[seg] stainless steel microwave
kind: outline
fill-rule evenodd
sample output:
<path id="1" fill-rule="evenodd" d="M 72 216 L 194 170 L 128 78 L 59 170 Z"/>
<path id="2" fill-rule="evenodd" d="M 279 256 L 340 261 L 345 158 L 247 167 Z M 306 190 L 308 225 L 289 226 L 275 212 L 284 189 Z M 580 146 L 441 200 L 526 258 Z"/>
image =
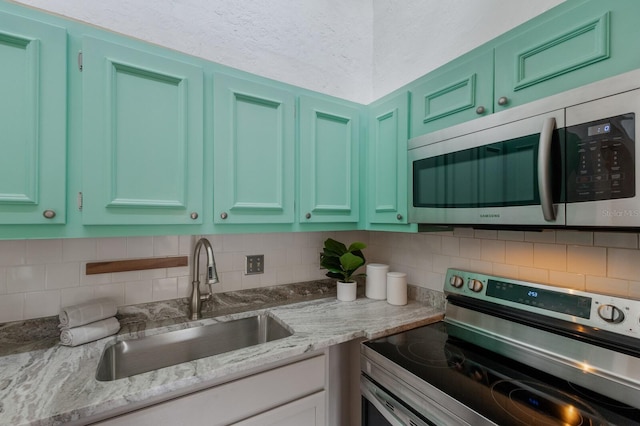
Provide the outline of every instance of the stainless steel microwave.
<path id="1" fill-rule="evenodd" d="M 409 223 L 487 227 L 640 227 L 640 199 L 637 193 L 640 183 L 640 177 L 636 170 L 640 153 L 634 148 L 637 137 L 636 118 L 640 113 L 640 70 L 602 81 L 440 131 L 410 139 L 408 155 L 410 164 Z"/>

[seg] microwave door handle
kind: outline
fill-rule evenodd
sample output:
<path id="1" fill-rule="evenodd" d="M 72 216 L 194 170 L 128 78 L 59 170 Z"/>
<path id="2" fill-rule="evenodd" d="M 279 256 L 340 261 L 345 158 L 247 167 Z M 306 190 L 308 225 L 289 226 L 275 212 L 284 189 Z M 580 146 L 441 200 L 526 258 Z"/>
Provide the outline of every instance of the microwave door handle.
<path id="1" fill-rule="evenodd" d="M 547 222 L 555 221 L 556 216 L 553 204 L 551 166 L 551 150 L 553 135 L 556 125 L 556 121 L 554 117 L 549 117 L 544 121 L 539 141 L 538 162 L 538 184 L 540 200 L 544 218 Z"/>

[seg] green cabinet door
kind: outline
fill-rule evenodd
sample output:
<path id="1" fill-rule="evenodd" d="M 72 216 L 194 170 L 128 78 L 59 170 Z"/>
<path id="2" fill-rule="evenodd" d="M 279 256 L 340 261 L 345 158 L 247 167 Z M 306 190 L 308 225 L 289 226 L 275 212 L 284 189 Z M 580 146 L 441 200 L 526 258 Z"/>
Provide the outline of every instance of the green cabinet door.
<path id="1" fill-rule="evenodd" d="M 461 63 L 455 62 L 444 66 L 424 77 L 416 87 L 411 89 L 411 138 L 470 120 L 493 112 L 493 51 L 487 51 Z"/>
<path id="2" fill-rule="evenodd" d="M 359 222 L 359 109 L 350 103 L 305 96 L 300 96 L 300 103 L 299 177 L 300 223 Z"/>
<path id="3" fill-rule="evenodd" d="M 636 42 L 640 39 L 640 26 L 637 21 L 640 14 L 640 3 L 636 0 L 625 0 L 609 1 L 593 0 L 580 5 L 548 20 L 496 47 L 495 52 L 495 110 L 522 104 L 640 67 L 640 56 L 637 52 Z M 499 103 L 500 98 L 507 99 L 507 104 Z"/>
<path id="4" fill-rule="evenodd" d="M 214 223 L 294 223 L 294 211 L 295 165 L 294 161 L 295 139 L 295 98 L 289 91 L 221 74 L 214 74 L 214 159 Z"/>
<path id="5" fill-rule="evenodd" d="M 368 223 L 397 224 L 407 224 L 408 159 L 407 155 L 409 93 L 403 93 L 385 102 L 369 105 L 369 140 L 367 145 L 368 153 L 368 204 Z"/>
<path id="6" fill-rule="evenodd" d="M 191 224 L 202 223 L 203 191 L 203 74 L 197 66 L 90 37 L 83 37 L 83 224 Z"/>
<path id="7" fill-rule="evenodd" d="M 5 13 L 0 14 L 0 224 L 64 224 L 66 217 L 66 85 L 67 37 L 65 29 L 40 22 Z"/>

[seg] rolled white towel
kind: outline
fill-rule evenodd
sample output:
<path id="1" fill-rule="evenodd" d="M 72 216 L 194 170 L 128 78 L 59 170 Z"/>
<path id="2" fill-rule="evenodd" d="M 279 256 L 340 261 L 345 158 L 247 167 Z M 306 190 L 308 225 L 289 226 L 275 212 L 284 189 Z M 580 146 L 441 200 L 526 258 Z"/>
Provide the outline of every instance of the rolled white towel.
<path id="1" fill-rule="evenodd" d="M 79 345 L 112 335 L 118 332 L 120 328 L 120 325 L 116 317 L 110 318 L 94 322 L 78 327 L 62 330 L 60 337 L 61 344 L 69 346 L 75 346 Z"/>
<path id="2" fill-rule="evenodd" d="M 103 298 L 88 302 L 63 308 L 59 314 L 60 328 L 71 328 L 80 326 L 115 316 L 117 312 L 117 306 L 114 300 Z"/>

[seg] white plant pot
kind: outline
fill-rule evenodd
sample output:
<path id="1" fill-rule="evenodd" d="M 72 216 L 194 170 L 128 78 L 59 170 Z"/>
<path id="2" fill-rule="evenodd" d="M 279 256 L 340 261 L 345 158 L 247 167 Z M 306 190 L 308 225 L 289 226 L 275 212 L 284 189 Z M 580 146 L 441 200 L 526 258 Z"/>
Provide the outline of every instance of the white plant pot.
<path id="1" fill-rule="evenodd" d="M 337 299 L 341 301 L 352 301 L 356 300 L 357 286 L 357 282 L 345 282 L 337 281 Z"/>

